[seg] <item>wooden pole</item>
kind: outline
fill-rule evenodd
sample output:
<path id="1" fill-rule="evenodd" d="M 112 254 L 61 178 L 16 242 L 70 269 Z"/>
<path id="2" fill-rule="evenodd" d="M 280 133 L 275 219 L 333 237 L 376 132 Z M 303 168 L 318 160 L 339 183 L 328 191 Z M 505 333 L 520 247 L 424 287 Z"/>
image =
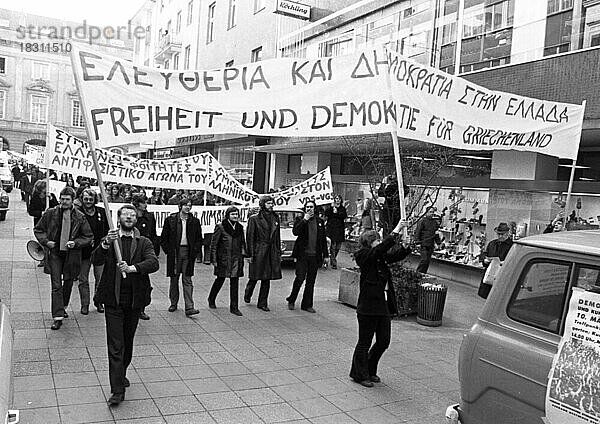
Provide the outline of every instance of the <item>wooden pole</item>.
<path id="1" fill-rule="evenodd" d="M 49 165 L 48 163 L 49 155 L 47 151 L 45 151 L 44 157 L 46 169 L 46 188 L 45 205 L 45 209 L 46 211 L 49 207 L 49 200 L 51 195 L 50 190 L 49 184 L 50 180 L 49 175 Z M 49 129 L 49 125 L 47 125 L 46 134 L 46 150 L 49 145 L 49 136 L 50 138 Z"/>
<path id="2" fill-rule="evenodd" d="M 572 189 L 574 181 L 575 176 L 577 159 L 573 159 L 572 164 L 569 182 L 568 185 L 567 195 L 565 203 L 565 213 L 562 219 L 563 223 L 563 229 L 567 230 L 566 229 L 566 219 L 569 208 L 569 205 L 572 193 Z M 586 99 L 582 103 L 583 109 L 585 114 L 586 103 Z M 579 139 L 578 142 L 579 145 Z M 580 136 L 581 138 L 581 133 Z"/>
<path id="3" fill-rule="evenodd" d="M 98 161 L 95 144 L 93 136 L 94 133 L 90 130 L 91 123 L 89 119 L 86 119 L 86 132 L 92 160 L 99 188 L 103 202 L 110 231 L 114 229 L 114 226 L 110 211 L 110 208 Z M 88 110 L 86 107 L 84 98 L 79 82 L 81 77 L 79 68 L 77 64 L 76 56 L 77 48 L 71 51 L 70 57 L 75 78 L 74 78 L 76 87 L 78 92 L 81 105 L 84 112 Z M 118 263 L 122 261 L 122 254 L 117 239 L 113 243 L 116 259 Z M 123 272 L 121 277 L 126 278 L 126 273 Z"/>

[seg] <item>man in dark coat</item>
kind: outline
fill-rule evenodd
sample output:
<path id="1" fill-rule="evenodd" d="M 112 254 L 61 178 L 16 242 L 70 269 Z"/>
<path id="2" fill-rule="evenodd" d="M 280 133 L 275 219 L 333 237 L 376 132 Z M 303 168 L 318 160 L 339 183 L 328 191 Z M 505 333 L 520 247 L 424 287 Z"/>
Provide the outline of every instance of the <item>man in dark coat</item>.
<path id="1" fill-rule="evenodd" d="M 332 206 L 324 211 L 327 218 L 327 222 L 326 226 L 327 230 L 327 235 L 331 241 L 331 248 L 330 252 L 331 262 L 331 267 L 336 270 L 337 266 L 337 256 L 342 244 L 345 240 L 345 220 L 347 217 L 347 213 L 346 209 L 342 204 L 342 196 L 336 195 Z"/>
<path id="2" fill-rule="evenodd" d="M 304 216 L 296 218 L 292 232 L 297 238 L 292 253 L 292 257 L 296 259 L 296 276 L 293 284 L 291 293 L 286 299 L 290 310 L 295 309 L 295 302 L 302 284 L 306 281 L 301 305 L 301 309 L 312 313 L 316 312 L 313 306 L 313 301 L 314 287 L 318 269 L 328 258 L 327 242 L 325 234 L 325 228 L 323 220 L 315 215 L 316 207 L 316 203 L 312 200 L 305 202 L 304 211 Z"/>
<path id="3" fill-rule="evenodd" d="M 148 238 L 153 244 L 155 253 L 158 257 L 160 250 L 160 245 L 156 230 L 156 221 L 154 215 L 146 210 L 148 201 L 147 196 L 143 193 L 136 193 L 132 195 L 132 205 L 136 208 L 137 218 L 135 226 L 139 231 L 142 236 Z M 142 308 L 139 319 L 148 320 L 151 318 L 145 313 L 145 308 Z"/>
<path id="4" fill-rule="evenodd" d="M 281 279 L 281 245 L 279 217 L 273 212 L 274 202 L 273 196 L 265 195 L 259 201 L 260 210 L 258 214 L 251 216 L 248 220 L 246 235 L 247 248 L 249 260 L 249 280 L 245 289 L 244 301 L 249 304 L 258 279 L 261 283 L 257 307 L 268 313 L 268 296 L 270 288 L 270 281 Z"/>
<path id="5" fill-rule="evenodd" d="M 134 226 L 136 221 L 136 209 L 130 205 L 125 205 L 118 210 L 119 229 L 109 231 L 107 236 L 95 250 L 92 255 L 92 264 L 105 267 L 94 300 L 98 303 L 104 304 L 109 366 L 109 377 L 112 395 L 108 401 L 109 405 L 117 405 L 124 400 L 125 388 L 130 385 L 126 375 L 127 369 L 131 362 L 133 351 L 133 342 L 138 323 L 140 310 L 151 302 L 151 287 L 148 275 L 159 270 L 159 264 L 151 241 L 141 235 Z M 115 239 L 119 245 L 123 260 L 117 263 L 114 245 Z"/>
<path id="6" fill-rule="evenodd" d="M 19 188 L 20 181 L 21 177 L 21 171 L 20 167 L 18 163 L 16 163 L 11 170 L 14 180 L 14 186 L 15 188 Z"/>
<path id="7" fill-rule="evenodd" d="M 427 273 L 435 245 L 435 244 L 440 242 L 439 236 L 437 232 L 439 228 L 439 221 L 434 217 L 435 207 L 429 206 L 426 211 L 425 215 L 418 223 L 414 233 L 414 238 L 415 244 L 420 245 L 420 261 L 416 271 L 423 273 Z"/>
<path id="8" fill-rule="evenodd" d="M 22 200 L 25 201 L 27 207 L 29 205 L 29 201 L 32 194 L 34 185 L 36 181 L 31 168 L 28 168 L 25 174 L 21 177 L 20 186 Z"/>
<path id="9" fill-rule="evenodd" d="M 34 229 L 34 233 L 38 241 L 45 249 L 45 273 L 50 274 L 52 287 L 51 292 L 52 299 L 51 303 L 52 315 L 54 322 L 50 328 L 57 331 L 62 325 L 62 320 L 67 317 L 66 308 L 69 303 L 73 282 L 80 272 L 82 249 L 93 242 L 93 234 L 87 221 L 81 212 L 72 207 L 75 193 L 71 187 L 66 187 L 59 193 L 60 205 L 49 209 L 44 212 Z"/>
<path id="10" fill-rule="evenodd" d="M 191 200 L 184 198 L 179 201 L 179 213 L 171 214 L 164 222 L 160 240 L 161 247 L 167 256 L 167 275 L 170 279 L 169 297 L 171 302 L 169 312 L 176 311 L 179 298 L 179 276 L 182 275 L 182 282 L 186 316 L 198 314 L 198 310 L 194 308 L 192 275 L 193 277 L 196 257 L 201 252 L 202 244 L 202 232 L 199 220 L 190 213 L 192 206 Z"/>
<path id="11" fill-rule="evenodd" d="M 481 254 L 480 259 L 484 267 L 487 268 L 490 264 L 493 258 L 497 257 L 502 262 L 504 261 L 510 250 L 513 244 L 513 240 L 510 236 L 510 228 L 507 223 L 502 222 L 493 230 L 497 233 L 497 238 L 490 241 L 485 249 Z M 492 286 L 489 284 L 484 283 L 482 278 L 478 292 L 479 296 L 485 299 L 487 299 Z"/>

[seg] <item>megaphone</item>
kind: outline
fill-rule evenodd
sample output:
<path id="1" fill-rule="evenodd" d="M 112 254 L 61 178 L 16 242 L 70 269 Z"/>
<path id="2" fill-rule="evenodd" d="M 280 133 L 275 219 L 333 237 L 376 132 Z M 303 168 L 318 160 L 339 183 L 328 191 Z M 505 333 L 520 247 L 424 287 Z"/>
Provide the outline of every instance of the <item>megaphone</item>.
<path id="1" fill-rule="evenodd" d="M 35 240 L 31 240 L 29 241 L 28 241 L 26 246 L 28 254 L 35 260 L 39 262 L 43 260 L 45 255 L 44 250 L 44 248 Z"/>

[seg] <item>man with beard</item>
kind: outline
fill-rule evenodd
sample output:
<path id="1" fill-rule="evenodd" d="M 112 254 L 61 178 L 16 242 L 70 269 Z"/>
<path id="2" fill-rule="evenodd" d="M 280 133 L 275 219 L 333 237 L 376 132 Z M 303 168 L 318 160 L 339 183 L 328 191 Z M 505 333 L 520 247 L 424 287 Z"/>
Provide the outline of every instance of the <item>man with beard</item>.
<path id="1" fill-rule="evenodd" d="M 75 193 L 71 187 L 65 187 L 60 193 L 59 198 L 60 204 L 45 211 L 33 230 L 39 243 L 45 247 L 45 263 L 44 272 L 50 275 L 52 287 L 51 292 L 51 306 L 53 321 L 51 329 L 56 330 L 61 328 L 63 319 L 67 317 L 66 308 L 69 303 L 74 279 L 79 275 L 81 263 L 82 249 L 93 242 L 93 234 L 87 221 L 81 212 L 72 207 Z"/>
<path id="2" fill-rule="evenodd" d="M 101 241 L 107 234 L 109 226 L 105 211 L 103 208 L 96 206 L 98 198 L 97 194 L 93 189 L 87 188 L 82 191 L 81 196 L 81 210 L 89 225 L 93 234 L 93 241 L 91 245 L 86 247 L 82 250 L 82 256 L 81 267 L 78 279 L 79 281 L 78 287 L 81 301 L 81 314 L 86 315 L 89 313 L 90 296 L 89 275 L 91 264 L 91 255 L 93 250 L 99 245 Z M 102 275 L 102 266 L 93 266 L 93 271 L 95 282 L 94 289 L 95 294 Z M 100 304 L 94 303 L 95 308 L 99 313 L 103 313 L 105 308 Z"/>
<path id="3" fill-rule="evenodd" d="M 186 197 L 179 201 L 179 213 L 171 214 L 164 222 L 160 240 L 161 246 L 167 257 L 167 275 L 170 279 L 169 295 L 170 303 L 169 312 L 176 312 L 179 298 L 179 277 L 182 276 L 183 291 L 186 316 L 196 315 L 200 312 L 194 308 L 192 275 L 193 277 L 196 257 L 201 252 L 202 244 L 202 232 L 199 220 L 190 213 L 192 208 L 191 200 Z"/>
<path id="4" fill-rule="evenodd" d="M 156 221 L 154 215 L 147 211 L 147 196 L 143 193 L 136 193 L 132 195 L 132 203 L 137 212 L 137 221 L 135 226 L 139 231 L 141 235 L 149 239 L 153 243 L 155 254 L 159 255 L 160 246 L 156 230 Z M 145 308 L 142 308 L 139 319 L 148 320 L 151 318 L 145 313 Z"/>
<path id="5" fill-rule="evenodd" d="M 274 202 L 273 196 L 265 195 L 259 201 L 260 210 L 257 215 L 251 216 L 248 220 L 246 235 L 247 249 L 250 264 L 249 269 L 249 280 L 245 290 L 244 301 L 249 304 L 258 279 L 261 283 L 257 307 L 268 313 L 268 296 L 270 288 L 270 281 L 281 279 L 281 246 L 279 217 L 273 212 Z"/>
<path id="6" fill-rule="evenodd" d="M 94 301 L 104 305 L 109 365 L 109 377 L 112 395 L 107 402 L 114 407 L 124 400 L 125 388 L 130 385 L 126 375 L 127 369 L 131 362 L 133 351 L 133 342 L 138 323 L 141 309 L 149 304 L 151 299 L 151 287 L 148 275 L 159 270 L 159 263 L 151 241 L 141 235 L 135 226 L 137 215 L 135 207 L 126 204 L 118 210 L 119 229 L 110 230 L 92 256 L 93 265 L 104 266 L 102 277 Z M 117 263 L 114 245 L 115 239 L 119 244 L 123 260 Z"/>

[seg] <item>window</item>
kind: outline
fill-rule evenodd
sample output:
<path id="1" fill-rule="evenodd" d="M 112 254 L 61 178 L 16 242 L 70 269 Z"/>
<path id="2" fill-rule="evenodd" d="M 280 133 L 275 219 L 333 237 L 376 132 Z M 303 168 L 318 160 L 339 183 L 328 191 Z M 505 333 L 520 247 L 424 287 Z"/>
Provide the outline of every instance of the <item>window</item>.
<path id="1" fill-rule="evenodd" d="M 84 122 L 83 115 L 81 112 L 80 101 L 78 100 L 73 99 L 72 102 L 72 126 L 77 127 L 84 127 Z"/>
<path id="2" fill-rule="evenodd" d="M 179 54 L 174 54 L 173 57 L 173 69 L 178 70 L 179 68 Z"/>
<path id="3" fill-rule="evenodd" d="M 569 51 L 569 47 L 571 36 L 573 14 L 573 10 L 569 10 L 564 12 L 548 16 L 546 23 L 545 43 L 544 56 Z"/>
<path id="4" fill-rule="evenodd" d="M 5 119 L 6 101 L 6 91 L 2 90 L 0 90 L 0 119 Z"/>
<path id="5" fill-rule="evenodd" d="M 166 35 L 170 34 L 171 33 L 171 29 L 172 23 L 170 19 L 167 23 L 167 28 L 165 34 Z"/>
<path id="6" fill-rule="evenodd" d="M 340 36 L 319 44 L 319 57 L 334 57 L 343 55 L 351 53 L 353 50 L 353 34 L 352 30 L 340 35 Z"/>
<path id="7" fill-rule="evenodd" d="M 178 11 L 176 19 L 176 34 L 179 34 L 181 30 L 182 12 L 180 11 L 182 10 Z"/>
<path id="8" fill-rule="evenodd" d="M 591 289 L 593 287 L 600 287 L 600 269 L 592 267 L 586 266 L 578 266 L 577 271 L 577 275 L 574 286 L 587 290 Z"/>
<path id="9" fill-rule="evenodd" d="M 301 174 L 302 155 L 300 154 L 292 154 L 288 155 L 288 162 L 287 173 L 290 174 Z"/>
<path id="10" fill-rule="evenodd" d="M 38 123 L 43 124 L 47 123 L 48 107 L 49 99 L 47 96 L 37 95 L 32 95 L 31 100 L 30 121 L 33 123 Z"/>
<path id="11" fill-rule="evenodd" d="M 262 60 L 262 47 L 255 48 L 257 49 L 252 50 L 251 57 L 251 62 L 258 62 Z"/>
<path id="12" fill-rule="evenodd" d="M 184 54 L 184 69 L 187 70 L 189 69 L 190 64 L 190 60 L 191 46 L 189 45 L 185 47 Z"/>
<path id="13" fill-rule="evenodd" d="M 49 69 L 50 67 L 48 63 L 38 62 L 33 62 L 33 79 L 38 79 L 49 80 Z"/>
<path id="14" fill-rule="evenodd" d="M 6 73 L 6 58 L 2 57 L 0 57 L 0 75 L 5 75 Z"/>
<path id="15" fill-rule="evenodd" d="M 165 59 L 164 65 L 164 69 L 169 69 L 170 63 L 171 62 L 167 59 L 166 61 Z"/>
<path id="16" fill-rule="evenodd" d="M 207 38 L 207 44 L 213 41 L 214 39 L 214 24 L 215 16 L 216 2 L 213 2 L 213 3 L 209 5 L 208 12 Z"/>
<path id="17" fill-rule="evenodd" d="M 237 21 L 236 20 L 236 4 L 237 0 L 229 0 L 229 4 L 228 23 L 228 29 L 230 29 L 236 26 Z"/>
<path id="18" fill-rule="evenodd" d="M 228 61 L 225 65 L 226 68 L 229 68 L 234 66 L 234 60 L 229 60 L 231 61 Z"/>
<path id="19" fill-rule="evenodd" d="M 508 306 L 507 313 L 509 317 L 519 322 L 557 334 L 559 333 L 563 316 L 563 310 L 567 295 L 567 291 L 571 265 L 567 263 L 555 262 L 544 260 L 537 260 L 529 263 L 519 279 L 514 293 Z"/>
<path id="20" fill-rule="evenodd" d="M 265 7 L 265 0 L 254 0 L 254 13 L 256 13 L 264 9 Z"/>
<path id="21" fill-rule="evenodd" d="M 573 0 L 548 0 L 547 9 L 547 14 L 549 15 L 567 10 L 573 8 Z"/>
<path id="22" fill-rule="evenodd" d="M 188 26 L 191 25 L 193 17 L 193 0 L 190 0 L 188 4 L 187 13 L 187 24 Z"/>

